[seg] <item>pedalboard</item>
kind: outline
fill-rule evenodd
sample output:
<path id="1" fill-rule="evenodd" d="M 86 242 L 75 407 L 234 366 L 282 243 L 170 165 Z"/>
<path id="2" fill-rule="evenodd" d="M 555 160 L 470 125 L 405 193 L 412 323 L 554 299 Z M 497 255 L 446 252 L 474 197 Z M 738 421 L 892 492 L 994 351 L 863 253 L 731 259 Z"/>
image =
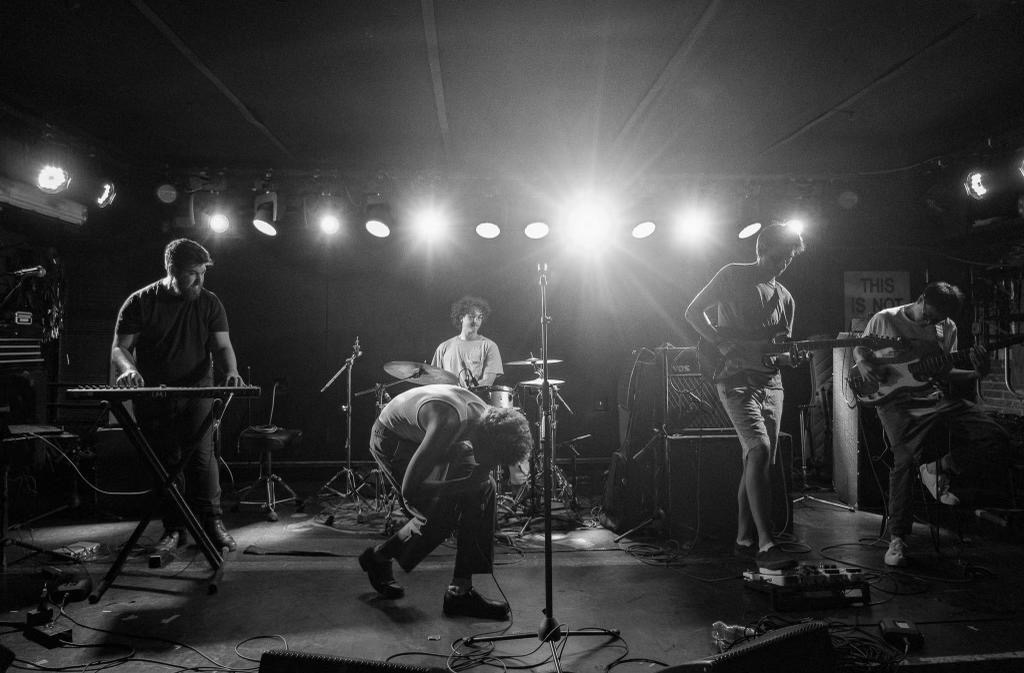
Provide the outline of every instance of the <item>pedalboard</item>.
<path id="1" fill-rule="evenodd" d="M 743 572 L 745 586 L 753 590 L 768 594 L 771 598 L 773 610 L 786 611 L 843 607 L 855 605 L 864 606 L 870 604 L 870 587 L 859 568 L 845 567 L 824 563 L 812 564 L 800 564 L 795 568 L 782 571 L 771 571 L 763 569 Z"/>

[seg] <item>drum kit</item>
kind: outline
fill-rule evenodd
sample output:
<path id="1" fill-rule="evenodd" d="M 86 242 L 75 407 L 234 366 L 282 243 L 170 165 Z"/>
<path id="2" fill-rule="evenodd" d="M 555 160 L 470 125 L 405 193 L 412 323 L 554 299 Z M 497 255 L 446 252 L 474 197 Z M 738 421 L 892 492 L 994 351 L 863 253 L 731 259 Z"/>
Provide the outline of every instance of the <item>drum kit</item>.
<path id="1" fill-rule="evenodd" d="M 501 466 L 494 471 L 495 480 L 499 487 L 499 506 L 502 511 L 514 515 L 531 506 L 536 509 L 535 497 L 544 472 L 536 467 L 541 464 L 536 449 L 529 459 L 520 465 Z M 527 359 L 508 361 L 504 365 L 531 367 L 536 378 L 518 383 L 513 387 L 502 385 L 477 386 L 469 389 L 492 407 L 518 409 L 526 415 L 526 396 L 532 393 L 537 399 L 538 409 L 544 381 L 542 375 L 543 359 L 531 355 Z M 387 388 L 403 383 L 418 385 L 442 384 L 459 385 L 458 377 L 453 373 L 425 363 L 410 361 L 390 361 L 383 365 L 384 372 L 398 380 L 355 393 L 358 396 L 376 392 L 378 415 L 390 398 Z M 575 507 L 576 499 L 573 485 L 559 467 L 553 466 L 556 499 L 568 506 Z M 560 404 L 573 413 L 559 392 L 559 388 L 565 384 L 565 380 L 549 378 L 553 406 L 556 411 Z M 548 358 L 548 365 L 564 362 L 560 359 Z M 552 416 L 552 426 L 557 425 L 556 414 Z"/>

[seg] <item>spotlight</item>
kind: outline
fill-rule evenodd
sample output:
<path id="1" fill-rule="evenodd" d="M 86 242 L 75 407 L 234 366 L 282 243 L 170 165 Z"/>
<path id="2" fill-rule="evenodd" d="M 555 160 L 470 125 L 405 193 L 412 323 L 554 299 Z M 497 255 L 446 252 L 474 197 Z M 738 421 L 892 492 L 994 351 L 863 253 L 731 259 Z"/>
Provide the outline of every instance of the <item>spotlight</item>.
<path id="1" fill-rule="evenodd" d="M 639 223 L 634 226 L 631 231 L 632 237 L 636 239 L 644 239 L 652 235 L 656 228 L 656 224 L 652 221 L 648 220 Z"/>
<path id="2" fill-rule="evenodd" d="M 324 193 L 314 199 L 311 205 L 306 205 L 305 218 L 308 227 L 314 222 L 322 233 L 332 236 L 340 231 L 342 224 L 342 209 L 338 201 L 328 193 Z"/>
<path id="3" fill-rule="evenodd" d="M 542 221 L 536 221 L 528 224 L 524 229 L 524 233 L 529 239 L 538 240 L 544 238 L 551 232 L 548 224 Z"/>
<path id="4" fill-rule="evenodd" d="M 99 208 L 105 208 L 111 205 L 114 201 L 116 197 L 116 187 L 113 182 L 106 181 L 102 183 L 98 194 L 96 198 L 96 203 Z"/>
<path id="5" fill-rule="evenodd" d="M 160 202 L 168 205 L 172 204 L 177 200 L 179 193 L 176 186 L 168 182 L 160 184 L 156 187 L 155 192 L 157 198 Z"/>
<path id="6" fill-rule="evenodd" d="M 980 171 L 971 171 L 966 177 L 963 184 L 968 195 L 977 200 L 981 200 L 989 193 L 990 189 L 988 184 L 990 180 L 988 173 Z"/>
<path id="7" fill-rule="evenodd" d="M 782 225 L 786 227 L 791 232 L 796 235 L 802 235 L 805 229 L 805 224 L 803 220 L 794 218 L 783 222 Z"/>
<path id="8" fill-rule="evenodd" d="M 449 226 L 449 222 L 443 213 L 434 207 L 427 207 L 414 215 L 412 222 L 416 232 L 422 238 L 429 240 L 436 240 L 443 236 Z"/>
<path id="9" fill-rule="evenodd" d="M 195 192 L 189 195 L 190 222 L 191 226 L 207 226 L 215 233 L 225 233 L 230 227 L 230 210 L 219 194 L 215 192 Z"/>
<path id="10" fill-rule="evenodd" d="M 382 193 L 370 193 L 366 195 L 365 218 L 365 228 L 372 235 L 379 238 L 385 238 L 389 236 L 391 232 L 390 228 L 391 216 L 390 208 Z"/>
<path id="11" fill-rule="evenodd" d="M 230 221 L 227 215 L 222 212 L 215 212 L 209 216 L 209 225 L 212 231 L 216 233 L 225 233 L 230 227 Z"/>
<path id="12" fill-rule="evenodd" d="M 278 219 L 278 202 L 277 193 L 273 191 L 269 191 L 257 195 L 254 200 L 254 207 L 253 226 L 261 233 L 267 236 L 277 236 L 277 229 L 275 225 Z"/>
<path id="13" fill-rule="evenodd" d="M 71 181 L 71 177 L 67 170 L 60 166 L 48 164 L 42 167 L 38 173 L 36 183 L 38 188 L 45 193 L 50 194 L 57 194 L 67 190 Z"/>
<path id="14" fill-rule="evenodd" d="M 500 228 L 497 224 L 490 222 L 480 222 L 475 228 L 477 235 L 485 239 L 492 239 L 497 238 L 500 234 Z"/>
<path id="15" fill-rule="evenodd" d="M 743 227 L 738 234 L 738 238 L 742 240 L 749 238 L 757 234 L 761 229 L 763 225 L 759 222 L 754 222 Z"/>

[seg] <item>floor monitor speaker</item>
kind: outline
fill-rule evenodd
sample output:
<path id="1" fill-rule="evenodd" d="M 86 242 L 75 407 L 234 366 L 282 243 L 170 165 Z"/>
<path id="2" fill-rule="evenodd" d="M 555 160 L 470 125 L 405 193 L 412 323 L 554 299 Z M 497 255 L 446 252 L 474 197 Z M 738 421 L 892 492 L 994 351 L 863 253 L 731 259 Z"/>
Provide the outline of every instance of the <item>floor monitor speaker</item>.
<path id="1" fill-rule="evenodd" d="M 827 621 L 811 621 L 780 628 L 735 645 L 724 652 L 698 660 L 664 668 L 660 673 L 746 673 L 752 671 L 763 673 L 831 673 L 837 670 L 836 654 L 832 646 Z"/>
<path id="2" fill-rule="evenodd" d="M 408 665 L 382 661 L 346 658 L 329 655 L 305 653 L 292 650 L 273 650 L 262 653 L 258 673 L 444 673 L 444 669 Z"/>

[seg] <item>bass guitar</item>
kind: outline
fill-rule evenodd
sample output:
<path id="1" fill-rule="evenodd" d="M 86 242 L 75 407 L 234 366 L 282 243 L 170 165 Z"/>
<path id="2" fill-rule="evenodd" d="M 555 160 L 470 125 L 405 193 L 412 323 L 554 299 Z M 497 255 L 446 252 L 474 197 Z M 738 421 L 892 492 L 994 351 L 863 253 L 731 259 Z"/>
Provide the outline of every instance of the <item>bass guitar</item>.
<path id="1" fill-rule="evenodd" d="M 871 407 L 883 404 L 900 394 L 926 390 L 932 387 L 932 378 L 950 368 L 974 369 L 970 357 L 971 349 L 963 349 L 947 354 L 937 354 L 901 362 L 885 362 L 885 379 L 877 383 L 864 378 L 857 366 L 851 368 L 848 378 L 848 383 L 859 404 Z M 1024 335 L 1017 335 L 988 343 L 985 347 L 987 351 L 994 351 L 1024 342 Z"/>
<path id="2" fill-rule="evenodd" d="M 810 351 L 833 348 L 846 348 L 863 346 L 873 350 L 888 347 L 896 347 L 902 343 L 901 339 L 870 336 L 825 340 L 808 340 L 786 341 L 781 336 L 766 342 L 750 341 L 737 341 L 742 346 L 726 356 L 721 353 L 716 345 L 701 337 L 698 342 L 696 354 L 702 374 L 711 381 L 718 381 L 752 367 L 778 369 L 772 358 L 780 354 L 793 353 L 803 354 Z"/>

